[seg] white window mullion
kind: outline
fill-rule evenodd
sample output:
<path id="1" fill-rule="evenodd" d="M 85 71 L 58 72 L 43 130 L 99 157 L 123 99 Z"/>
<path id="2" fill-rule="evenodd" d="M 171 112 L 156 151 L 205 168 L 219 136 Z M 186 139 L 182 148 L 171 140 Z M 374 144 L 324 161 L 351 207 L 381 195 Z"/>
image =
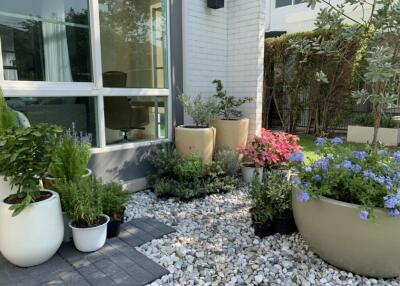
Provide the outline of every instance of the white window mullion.
<path id="1" fill-rule="evenodd" d="M 102 72 L 101 49 L 100 26 L 99 4 L 98 0 L 89 0 L 91 36 L 92 65 L 93 72 L 93 79 L 96 89 L 101 90 L 103 86 Z M 103 94 L 99 94 L 97 98 L 97 122 L 98 130 L 97 128 L 98 138 L 98 146 L 103 149 L 106 145 L 105 123 L 104 108 L 104 101 Z"/>
<path id="2" fill-rule="evenodd" d="M 1 87 L 4 81 L 4 73 L 3 60 L 2 51 L 1 36 L 0 38 L 0 87 Z"/>

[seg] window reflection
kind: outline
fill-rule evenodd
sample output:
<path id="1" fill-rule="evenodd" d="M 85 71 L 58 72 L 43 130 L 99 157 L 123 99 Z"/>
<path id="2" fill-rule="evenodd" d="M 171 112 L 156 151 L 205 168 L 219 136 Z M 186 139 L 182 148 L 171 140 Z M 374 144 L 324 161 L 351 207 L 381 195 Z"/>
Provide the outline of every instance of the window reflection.
<path id="1" fill-rule="evenodd" d="M 107 145 L 158 139 L 166 139 L 168 135 L 167 132 L 167 97 L 129 97 L 119 96 L 117 97 L 105 97 L 104 100 L 106 137 Z"/>
<path id="2" fill-rule="evenodd" d="M 96 133 L 96 105 L 95 98 L 89 97 L 44 97 L 36 98 L 27 97 L 23 98 L 7 98 L 7 103 L 14 112 L 19 123 L 23 126 L 27 127 L 42 123 L 49 123 L 58 125 L 63 127 L 66 129 L 72 129 L 72 126 L 79 133 L 90 136 L 93 146 L 97 146 Z"/>
<path id="3" fill-rule="evenodd" d="M 91 69 L 90 39 L 88 7 L 88 0 L 0 0 L 0 29 L 1 47 L 5 80 L 47 81 L 60 82 L 92 82 Z"/>
<path id="4" fill-rule="evenodd" d="M 164 1 L 158 0 L 100 0 L 100 20 L 103 74 L 103 86 L 109 87 L 150 88 L 167 88 L 166 65 L 165 40 L 165 6 Z"/>

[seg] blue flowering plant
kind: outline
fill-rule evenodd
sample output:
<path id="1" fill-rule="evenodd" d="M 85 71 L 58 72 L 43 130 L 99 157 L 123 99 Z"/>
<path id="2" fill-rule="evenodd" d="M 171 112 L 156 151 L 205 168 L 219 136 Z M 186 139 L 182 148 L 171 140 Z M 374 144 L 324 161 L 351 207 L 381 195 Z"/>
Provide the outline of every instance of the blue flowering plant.
<path id="1" fill-rule="evenodd" d="M 394 217 L 400 216 L 400 151 L 393 152 L 383 149 L 380 150 L 372 148 L 359 151 L 355 151 L 350 148 L 344 146 L 338 147 L 343 143 L 340 138 L 336 138 L 329 140 L 325 138 L 317 138 L 316 145 L 320 148 L 316 151 L 320 154 L 320 157 L 309 164 L 297 164 L 297 168 L 299 172 L 299 176 L 294 179 L 294 183 L 299 186 L 300 191 L 297 196 L 298 201 L 306 202 L 312 198 L 318 198 L 322 196 L 349 203 L 360 205 L 359 218 L 365 220 L 374 218 L 374 208 L 381 208 L 386 209 L 389 216 Z"/>

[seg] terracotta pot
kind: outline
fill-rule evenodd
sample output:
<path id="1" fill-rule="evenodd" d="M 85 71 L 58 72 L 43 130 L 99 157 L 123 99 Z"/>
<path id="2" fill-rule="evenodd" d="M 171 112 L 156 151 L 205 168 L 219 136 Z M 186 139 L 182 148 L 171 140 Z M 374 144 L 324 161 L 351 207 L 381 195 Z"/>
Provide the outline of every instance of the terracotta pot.
<path id="1" fill-rule="evenodd" d="M 210 164 L 212 161 L 215 145 L 216 129 L 212 127 L 206 128 L 198 128 L 187 126 L 180 126 L 175 129 L 175 142 L 177 151 L 180 156 L 184 157 L 197 156 L 201 158 L 205 164 Z"/>
<path id="2" fill-rule="evenodd" d="M 213 126 L 217 129 L 216 144 L 217 148 L 228 148 L 235 151 L 239 148 L 242 148 L 246 146 L 248 140 L 249 126 L 249 118 L 243 118 L 236 120 L 224 120 L 220 119 L 213 122 Z"/>
<path id="3" fill-rule="evenodd" d="M 382 278 L 387 278 L 398 277 L 400 274 L 400 247 L 398 246 L 400 235 L 400 218 L 390 218 L 384 209 L 374 209 L 376 217 L 375 220 L 363 221 L 358 216 L 360 206 L 323 197 L 319 199 L 312 199 L 307 202 L 299 202 L 296 198 L 299 191 L 296 187 L 293 192 L 293 212 L 296 224 L 302 236 L 314 252 L 327 262 L 341 269 L 363 276 Z"/>

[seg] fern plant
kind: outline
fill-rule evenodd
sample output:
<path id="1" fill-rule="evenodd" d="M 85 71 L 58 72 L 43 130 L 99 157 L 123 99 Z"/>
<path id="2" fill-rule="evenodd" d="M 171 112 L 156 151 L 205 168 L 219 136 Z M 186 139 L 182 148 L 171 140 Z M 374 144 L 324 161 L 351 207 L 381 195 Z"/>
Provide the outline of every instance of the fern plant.
<path id="1" fill-rule="evenodd" d="M 0 137 L 4 134 L 7 129 L 17 126 L 15 116 L 11 110 L 8 106 L 3 95 L 1 88 L 0 89 Z"/>
<path id="2" fill-rule="evenodd" d="M 69 134 L 65 134 L 59 145 L 55 149 L 51 164 L 50 164 L 48 172 L 53 178 L 57 178 L 64 179 L 67 181 L 74 181 L 80 178 L 86 174 L 86 169 L 90 158 L 91 152 L 91 147 L 89 143 L 82 142 L 77 142 L 74 136 Z"/>

